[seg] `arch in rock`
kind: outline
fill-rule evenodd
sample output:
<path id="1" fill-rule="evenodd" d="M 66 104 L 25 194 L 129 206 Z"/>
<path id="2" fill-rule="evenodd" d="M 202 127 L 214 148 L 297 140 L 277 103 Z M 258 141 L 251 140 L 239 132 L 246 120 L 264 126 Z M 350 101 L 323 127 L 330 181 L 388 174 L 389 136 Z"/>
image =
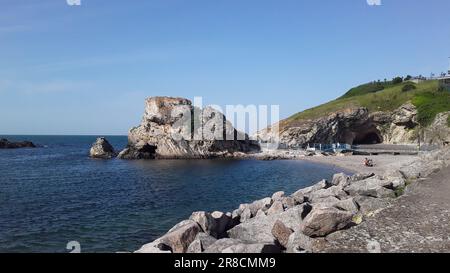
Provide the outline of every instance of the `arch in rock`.
<path id="1" fill-rule="evenodd" d="M 374 130 L 367 131 L 357 132 L 353 141 L 354 146 L 355 145 L 364 144 L 379 144 L 383 142 L 383 138 L 378 130 L 374 129 Z"/>

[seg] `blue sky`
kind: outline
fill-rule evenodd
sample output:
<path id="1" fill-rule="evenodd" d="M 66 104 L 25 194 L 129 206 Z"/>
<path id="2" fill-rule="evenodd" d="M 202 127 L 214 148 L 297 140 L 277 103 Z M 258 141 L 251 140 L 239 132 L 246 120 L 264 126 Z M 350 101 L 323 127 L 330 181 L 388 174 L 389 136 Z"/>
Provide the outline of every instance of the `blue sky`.
<path id="1" fill-rule="evenodd" d="M 280 105 L 281 117 L 285 118 L 299 111 L 336 98 L 355 85 L 377 79 L 391 78 L 397 75 L 438 73 L 447 69 L 450 52 L 450 0 L 382 0 L 382 6 L 368 6 L 365 0 L 171 0 L 82 0 L 81 7 L 68 6 L 65 0 L 0 0 L 0 134 L 126 134 L 129 128 L 139 123 L 143 112 L 145 98 L 158 95 L 187 97 L 202 96 L 205 104 L 249 104 Z"/>

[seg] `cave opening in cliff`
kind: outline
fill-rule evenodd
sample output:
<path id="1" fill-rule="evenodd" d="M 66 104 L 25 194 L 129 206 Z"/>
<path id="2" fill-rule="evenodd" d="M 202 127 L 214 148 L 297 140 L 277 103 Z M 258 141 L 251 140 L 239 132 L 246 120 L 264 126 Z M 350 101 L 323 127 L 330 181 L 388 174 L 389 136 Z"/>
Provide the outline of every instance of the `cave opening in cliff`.
<path id="1" fill-rule="evenodd" d="M 378 132 L 374 131 L 370 131 L 372 132 L 367 132 L 356 136 L 356 137 L 353 142 L 354 145 L 360 145 L 375 144 L 379 144 L 383 142 L 381 135 Z"/>
<path id="2" fill-rule="evenodd" d="M 151 159 L 155 158 L 156 154 L 157 146 L 146 144 L 140 148 L 139 151 L 143 158 L 150 159 Z"/>

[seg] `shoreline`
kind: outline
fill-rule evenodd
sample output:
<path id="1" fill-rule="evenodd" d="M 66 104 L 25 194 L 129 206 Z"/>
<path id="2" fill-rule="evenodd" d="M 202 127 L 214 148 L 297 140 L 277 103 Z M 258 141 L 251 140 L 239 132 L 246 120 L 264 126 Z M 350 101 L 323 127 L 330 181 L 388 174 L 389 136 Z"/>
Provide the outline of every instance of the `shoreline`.
<path id="1" fill-rule="evenodd" d="M 296 156 L 290 155 L 286 157 L 266 154 L 258 158 L 268 160 L 283 159 L 302 160 L 352 170 L 357 173 L 350 176 L 343 173 L 335 174 L 331 181 L 323 180 L 309 187 L 303 188 L 288 196 L 283 192 L 276 192 L 272 196 L 246 204 L 242 204 L 232 212 L 207 212 L 203 211 L 193 212 L 190 218 L 177 224 L 164 235 L 152 242 L 142 246 L 136 253 L 309 253 L 333 251 L 328 244 L 330 240 L 336 240 L 342 234 L 352 233 L 356 228 L 369 221 L 377 214 L 389 208 L 409 192 L 409 185 L 415 185 L 421 181 L 446 168 L 450 165 L 450 149 L 443 149 L 425 153 L 416 156 L 382 155 L 370 157 L 375 161 L 376 167 L 361 170 L 363 156 Z"/>
<path id="2" fill-rule="evenodd" d="M 409 164 L 420 158 L 420 156 L 414 155 L 380 155 L 372 156 L 353 155 L 349 156 L 315 156 L 299 158 L 299 160 L 302 160 L 311 162 L 324 164 L 332 166 L 351 171 L 355 173 L 368 173 L 366 172 L 374 173 L 378 175 L 382 175 L 390 169 L 398 169 L 405 165 Z M 365 158 L 369 158 L 373 159 L 375 163 L 375 167 L 367 167 L 363 165 L 363 161 Z"/>

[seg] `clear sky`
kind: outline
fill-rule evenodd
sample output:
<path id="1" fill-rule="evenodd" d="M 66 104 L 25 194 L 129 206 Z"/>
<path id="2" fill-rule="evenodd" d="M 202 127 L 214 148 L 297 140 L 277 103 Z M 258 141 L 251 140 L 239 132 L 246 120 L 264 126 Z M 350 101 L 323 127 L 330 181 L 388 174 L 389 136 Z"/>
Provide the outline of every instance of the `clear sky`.
<path id="1" fill-rule="evenodd" d="M 179 96 L 192 99 L 196 96 L 203 96 L 205 104 L 254 104 L 279 104 L 282 118 L 337 97 L 355 85 L 377 79 L 391 78 L 397 75 L 438 73 L 447 69 L 450 52 L 450 0 L 382 0 L 382 6 L 369 6 L 365 0 L 104 0 L 81 0 L 82 6 L 68 6 L 65 0 L 0 0 L 0 134 L 126 134 L 129 128 L 139 123 L 144 109 L 144 99 L 149 96 Z"/>

